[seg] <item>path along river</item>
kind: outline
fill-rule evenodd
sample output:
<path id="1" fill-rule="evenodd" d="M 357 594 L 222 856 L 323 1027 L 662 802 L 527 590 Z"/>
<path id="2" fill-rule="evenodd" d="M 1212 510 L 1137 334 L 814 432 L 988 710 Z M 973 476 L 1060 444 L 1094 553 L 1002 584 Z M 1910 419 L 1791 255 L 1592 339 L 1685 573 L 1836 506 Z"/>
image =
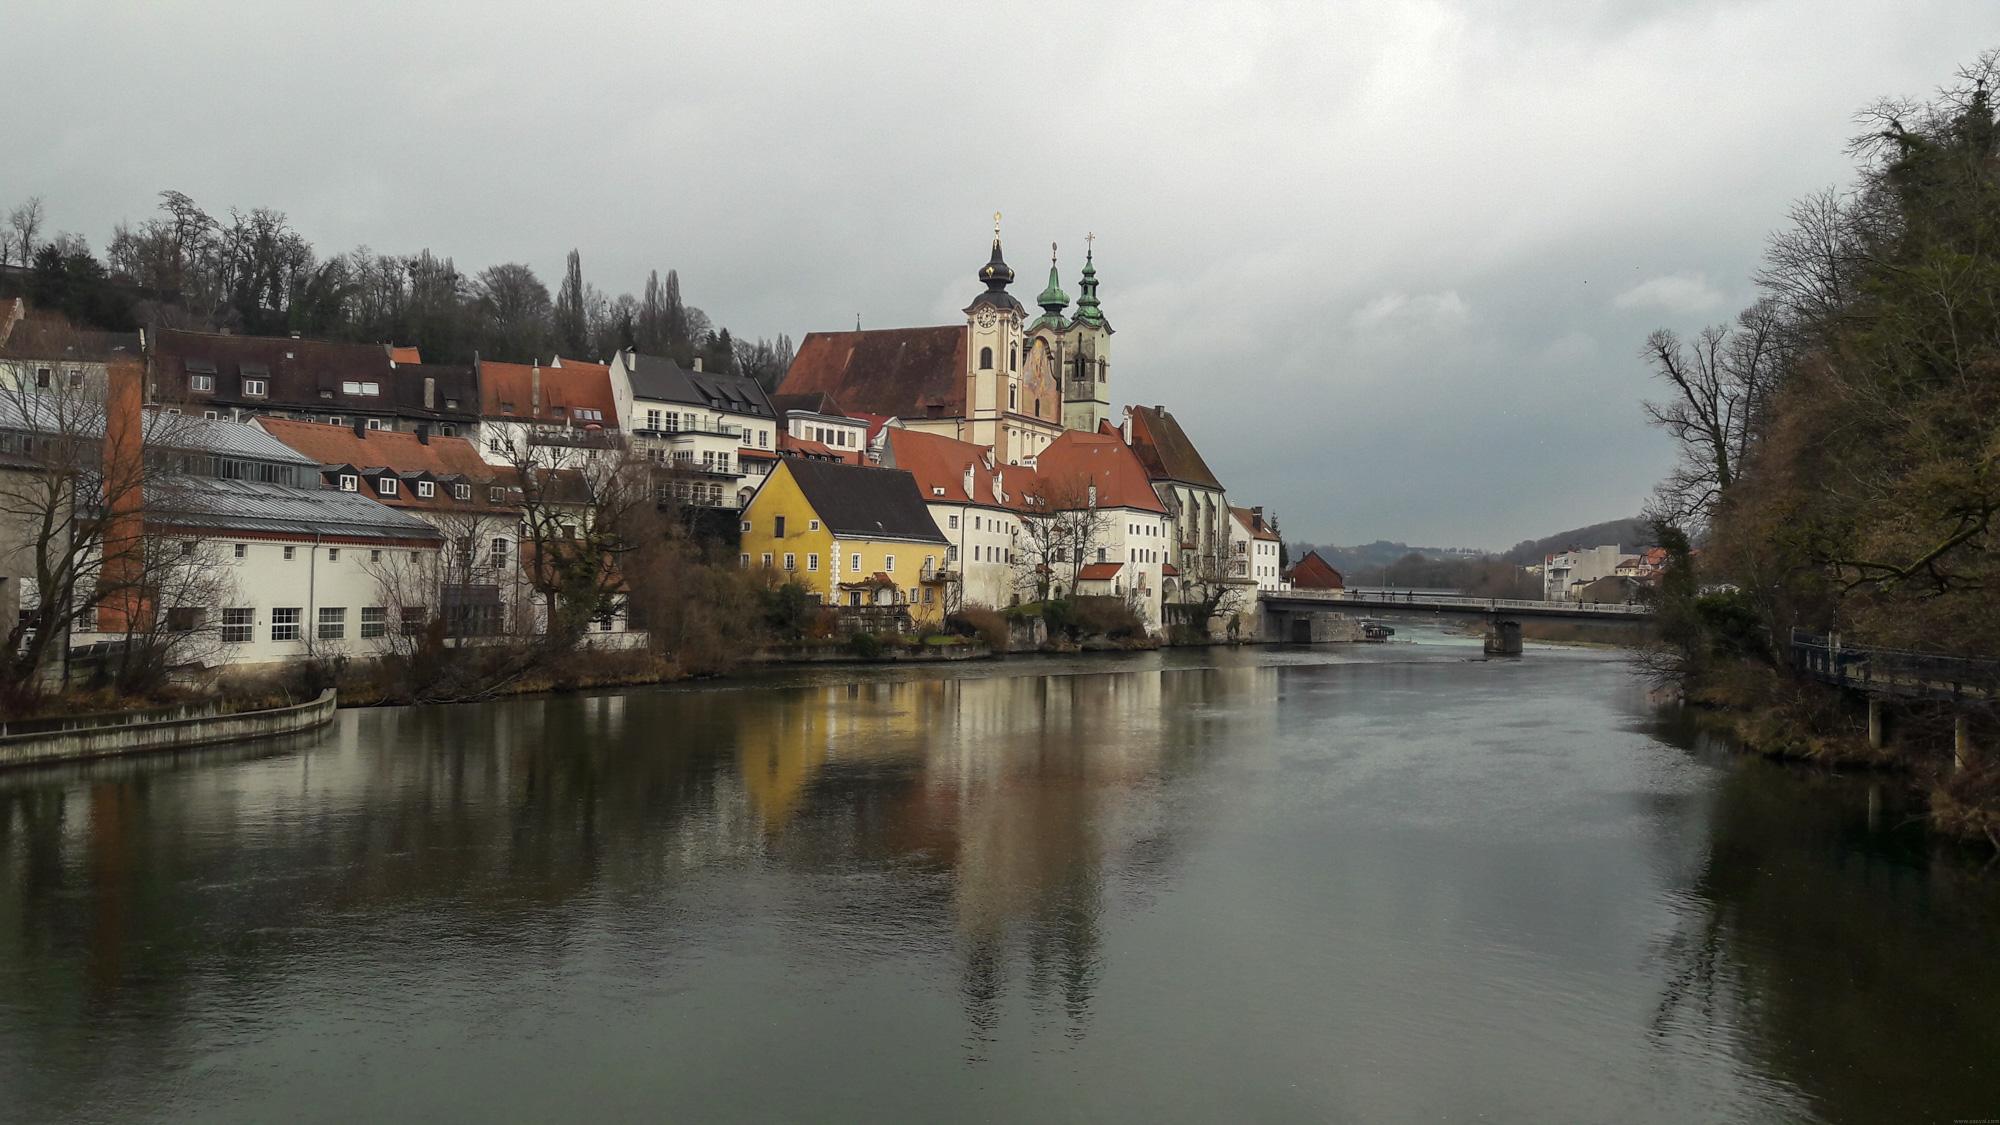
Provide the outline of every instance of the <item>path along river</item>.
<path id="1" fill-rule="evenodd" d="M 2000 1118 L 2000 870 L 1928 843 L 1893 785 L 1729 757 L 1652 712 L 1616 654 L 1550 649 L 1490 662 L 1455 639 L 1406 628 L 1399 644 L 1018 660 L 947 669 L 834 669 L 709 685 L 440 708 L 348 711 L 325 734 L 296 742 L 0 777 L 0 1121 L 42 1121 L 1897 1122 Z"/>

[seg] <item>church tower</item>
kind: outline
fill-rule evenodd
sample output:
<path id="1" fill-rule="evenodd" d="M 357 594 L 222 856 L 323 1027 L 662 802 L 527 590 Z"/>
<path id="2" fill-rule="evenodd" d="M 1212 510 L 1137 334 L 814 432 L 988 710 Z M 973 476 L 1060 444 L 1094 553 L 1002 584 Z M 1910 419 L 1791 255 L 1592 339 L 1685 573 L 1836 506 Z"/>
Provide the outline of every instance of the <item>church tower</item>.
<path id="1" fill-rule="evenodd" d="M 1004 261 L 999 233 L 1000 214 L 996 213 L 991 258 L 976 276 L 986 287 L 964 311 L 969 323 L 966 353 L 966 431 L 961 439 L 992 447 L 1001 463 L 1007 462 L 1004 416 L 1010 409 L 1010 395 L 1018 402 L 1018 384 L 1022 363 L 1024 307 L 1006 290 L 1016 274 Z"/>
<path id="2" fill-rule="evenodd" d="M 1102 312 L 1097 293 L 1098 283 L 1094 266 L 1094 235 L 1087 237 L 1088 248 L 1082 273 L 1076 314 L 1070 325 L 1070 343 L 1063 372 L 1064 422 L 1067 428 L 1094 432 L 1100 423 L 1111 418 L 1108 377 L 1109 371 L 1109 339 L 1113 331 Z"/>

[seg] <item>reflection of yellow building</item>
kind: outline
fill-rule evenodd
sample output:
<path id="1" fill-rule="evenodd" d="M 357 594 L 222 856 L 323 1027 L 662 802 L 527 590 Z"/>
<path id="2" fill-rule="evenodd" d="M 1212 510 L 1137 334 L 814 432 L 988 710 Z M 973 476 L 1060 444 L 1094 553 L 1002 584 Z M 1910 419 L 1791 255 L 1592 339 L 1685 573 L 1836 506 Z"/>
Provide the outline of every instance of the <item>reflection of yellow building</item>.
<path id="1" fill-rule="evenodd" d="M 783 457 L 742 514 L 741 565 L 782 571 L 786 579 L 804 584 L 823 604 L 849 607 L 906 606 L 917 622 L 941 623 L 947 540 L 937 528 L 911 474 L 900 470 Z"/>
<path id="2" fill-rule="evenodd" d="M 937 699 L 950 685 L 935 681 L 853 684 L 774 695 L 765 706 L 745 712 L 737 732 L 738 775 L 750 802 L 767 829 L 779 829 L 798 812 L 807 789 L 822 770 L 835 762 L 923 761 L 928 743 L 927 718 L 939 711 Z"/>

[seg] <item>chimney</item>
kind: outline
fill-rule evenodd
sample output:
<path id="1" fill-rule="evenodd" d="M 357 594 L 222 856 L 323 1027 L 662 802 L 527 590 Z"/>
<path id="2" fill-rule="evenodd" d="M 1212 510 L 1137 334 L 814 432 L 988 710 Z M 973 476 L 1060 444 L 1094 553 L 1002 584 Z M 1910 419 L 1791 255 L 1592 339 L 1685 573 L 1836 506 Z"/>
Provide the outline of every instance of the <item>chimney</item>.
<path id="1" fill-rule="evenodd" d="M 428 424 L 419 424 L 416 428 L 416 437 L 420 444 L 428 445 L 430 440 L 430 428 Z"/>
<path id="2" fill-rule="evenodd" d="M 424 384 L 423 405 L 426 410 L 435 409 L 436 391 L 434 377 L 425 377 Z"/>
<path id="3" fill-rule="evenodd" d="M 969 500 L 975 496 L 975 475 L 972 465 L 968 464 L 964 471 L 963 489 Z"/>
<path id="4" fill-rule="evenodd" d="M 141 591 L 144 509 L 143 504 L 144 452 L 143 367 L 136 361 L 118 360 L 108 364 L 103 476 L 104 500 L 112 518 L 103 533 L 100 584 L 117 592 L 100 604 L 100 628 L 113 632 L 149 628 L 151 608 Z"/>
<path id="5" fill-rule="evenodd" d="M 692 359 L 694 372 L 703 372 L 703 361 L 701 357 L 697 356 Z"/>
<path id="6" fill-rule="evenodd" d="M 353 432 L 357 438 L 365 440 L 367 430 L 366 423 L 366 419 L 360 417 L 356 417 L 353 422 Z"/>

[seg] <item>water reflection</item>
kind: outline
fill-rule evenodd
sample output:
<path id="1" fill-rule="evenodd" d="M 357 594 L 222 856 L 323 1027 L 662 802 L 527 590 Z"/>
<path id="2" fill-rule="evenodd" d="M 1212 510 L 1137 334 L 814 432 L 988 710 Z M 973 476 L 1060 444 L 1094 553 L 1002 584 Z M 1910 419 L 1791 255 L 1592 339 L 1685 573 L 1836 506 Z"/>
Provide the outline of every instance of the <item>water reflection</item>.
<path id="1" fill-rule="evenodd" d="M 313 741 L 0 777 L 0 1119 L 567 1118 L 585 1103 L 613 1118 L 814 1119 L 1398 1120 L 1411 1119 L 1894 1121 L 1980 1117 L 2000 1048 L 2000 879 L 1933 850 L 1880 779 L 1828 778 L 1731 758 L 1641 710 L 1627 675 L 1603 655 L 1555 652 L 1489 665 L 1462 648 L 1418 647 L 1170 655 L 1078 665 L 995 665 L 968 679 L 927 672 L 781 677 L 750 686 L 524 700 L 475 707 L 351 712 Z"/>

